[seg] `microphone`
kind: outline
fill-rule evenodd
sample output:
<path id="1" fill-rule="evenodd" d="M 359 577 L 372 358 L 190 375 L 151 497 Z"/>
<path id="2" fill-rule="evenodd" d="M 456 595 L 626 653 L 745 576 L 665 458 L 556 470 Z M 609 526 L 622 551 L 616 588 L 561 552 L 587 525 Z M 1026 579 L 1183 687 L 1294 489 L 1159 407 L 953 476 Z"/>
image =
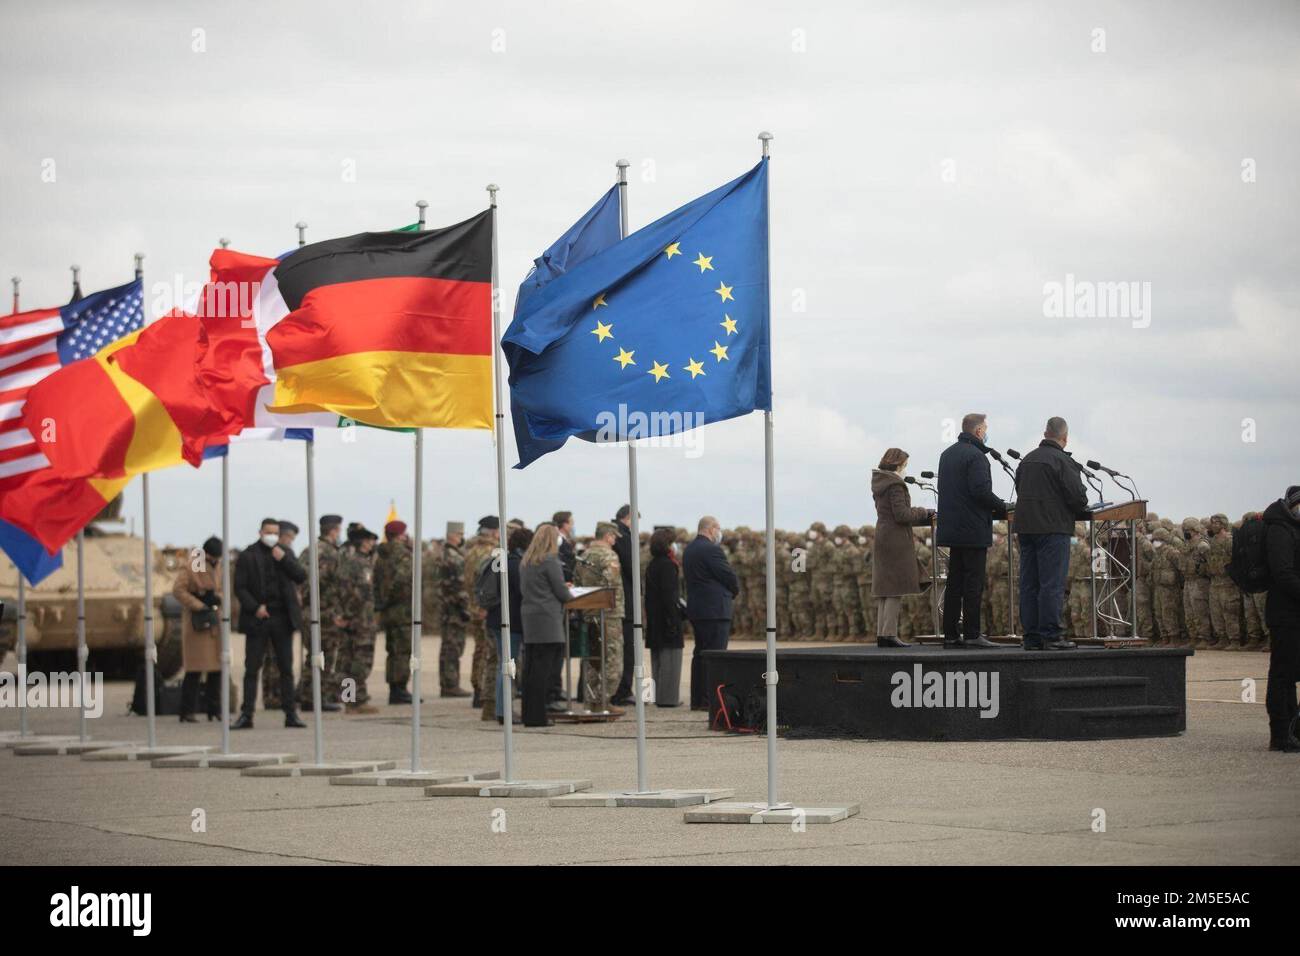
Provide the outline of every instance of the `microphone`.
<path id="1" fill-rule="evenodd" d="M 935 473 L 932 471 L 923 471 L 920 473 L 922 478 L 927 479 L 932 479 L 935 477 Z"/>
<path id="2" fill-rule="evenodd" d="M 1017 460 L 1021 460 L 1022 457 L 1020 452 L 1015 449 L 1007 449 L 1007 455 L 1013 459 Z"/>
<path id="3" fill-rule="evenodd" d="M 999 452 L 995 449 L 991 447 L 987 447 L 988 454 L 996 461 L 1003 464 L 1004 460 Z"/>
<path id="4" fill-rule="evenodd" d="M 1087 467 L 1102 471 L 1109 475 L 1113 480 L 1135 500 L 1139 498 L 1135 483 L 1131 477 L 1103 465 L 1099 462 L 1095 460 L 1087 460 Z M 1129 486 L 1125 486 L 1122 482 L 1118 481 L 1119 478 L 1124 478 L 1129 482 Z"/>

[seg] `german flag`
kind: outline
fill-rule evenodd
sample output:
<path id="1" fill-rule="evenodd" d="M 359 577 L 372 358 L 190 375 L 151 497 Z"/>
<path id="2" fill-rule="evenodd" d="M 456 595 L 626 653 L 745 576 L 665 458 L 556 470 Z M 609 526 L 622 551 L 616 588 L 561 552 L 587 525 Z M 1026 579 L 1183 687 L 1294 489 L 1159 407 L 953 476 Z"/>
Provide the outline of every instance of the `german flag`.
<path id="1" fill-rule="evenodd" d="M 273 365 L 274 391 L 267 410 L 277 413 L 331 412 L 366 424 L 390 427 L 490 428 L 492 424 L 492 326 L 491 322 L 492 218 L 491 209 L 458 224 L 432 231 L 365 233 L 306 246 L 285 257 L 265 278 L 258 309 L 283 316 L 264 315 L 258 318 Z M 271 283 L 282 302 L 267 303 L 273 294 L 265 285 Z"/>

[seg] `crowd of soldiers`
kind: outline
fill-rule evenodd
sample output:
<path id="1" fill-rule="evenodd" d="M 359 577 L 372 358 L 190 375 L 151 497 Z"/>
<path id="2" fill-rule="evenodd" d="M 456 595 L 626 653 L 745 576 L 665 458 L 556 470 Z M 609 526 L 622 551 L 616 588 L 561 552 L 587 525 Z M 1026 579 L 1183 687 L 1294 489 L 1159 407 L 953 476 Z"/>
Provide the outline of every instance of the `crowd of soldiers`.
<path id="1" fill-rule="evenodd" d="M 323 697 L 327 710 L 343 706 L 353 713 L 373 713 L 367 686 L 378 628 L 384 630 L 387 655 L 385 674 L 390 703 L 410 703 L 412 544 L 401 521 L 386 524 L 383 543 L 360 523 L 349 524 L 344 544 L 323 536 L 319 564 Z M 1263 616 L 1264 594 L 1243 594 L 1228 576 L 1234 526 L 1224 514 L 1175 522 L 1154 514 L 1139 522 L 1136 597 L 1138 634 L 1154 644 L 1232 650 L 1268 650 L 1268 635 Z M 872 525 L 833 527 L 815 521 L 805 532 L 776 532 L 777 629 L 782 640 L 837 641 L 867 640 L 875 635 L 875 603 L 871 595 Z M 425 544 L 422 565 L 423 632 L 440 635 L 439 682 L 442 697 L 471 697 L 486 719 L 493 717 L 497 648 L 484 629 L 485 611 L 475 604 L 476 573 L 500 542 L 495 520 L 486 517 L 467 542 L 462 522 L 448 522 L 445 537 Z M 761 638 L 765 625 L 766 544 L 763 531 L 742 526 L 724 532 L 722 545 L 740 581 L 731 634 Z M 997 523 L 988 559 L 983 614 L 986 632 L 995 636 L 1013 634 L 1016 549 L 1007 547 L 1005 524 Z M 1067 636 L 1092 637 L 1093 567 L 1086 525 L 1078 524 L 1072 544 L 1063 624 Z M 906 640 L 936 633 L 933 586 L 904 598 L 898 636 Z M 915 549 L 923 583 L 933 581 L 933 546 L 929 527 L 915 530 Z M 461 688 L 461 661 L 470 637 L 474 638 L 470 690 Z M 310 708 L 310 668 L 304 667 L 299 687 L 300 704 Z M 273 672 L 264 679 L 264 703 L 275 707 L 276 678 Z M 641 569 L 649 566 L 648 532 L 641 535 Z M 1127 590 L 1114 594 L 1120 616 L 1127 617 Z M 574 546 L 580 556 L 593 544 L 590 538 L 576 538 Z M 683 547 L 693 535 L 679 527 L 676 538 Z M 506 533 L 523 523 L 512 519 Z M 341 518 L 324 516 L 322 526 Z"/>

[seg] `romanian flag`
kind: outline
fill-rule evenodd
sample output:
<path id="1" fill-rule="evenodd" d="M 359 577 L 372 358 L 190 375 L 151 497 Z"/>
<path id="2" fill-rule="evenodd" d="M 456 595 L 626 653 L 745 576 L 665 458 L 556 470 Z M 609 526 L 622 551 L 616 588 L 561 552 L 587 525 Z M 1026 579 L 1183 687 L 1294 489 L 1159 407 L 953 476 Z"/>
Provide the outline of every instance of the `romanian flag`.
<path id="1" fill-rule="evenodd" d="M 267 377 L 274 381 L 266 411 L 282 414 L 328 412 L 370 425 L 391 427 L 490 428 L 492 424 L 492 214 L 489 210 L 456 225 L 432 231 L 366 233 L 305 246 L 288 255 L 264 275 L 256 302 L 256 327 L 270 355 Z"/>

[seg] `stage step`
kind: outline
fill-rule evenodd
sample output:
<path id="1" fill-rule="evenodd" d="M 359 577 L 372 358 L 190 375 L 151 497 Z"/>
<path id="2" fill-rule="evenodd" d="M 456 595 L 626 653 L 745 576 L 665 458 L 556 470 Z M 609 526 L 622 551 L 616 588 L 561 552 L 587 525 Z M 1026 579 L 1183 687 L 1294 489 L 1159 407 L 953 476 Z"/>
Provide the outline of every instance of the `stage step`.
<path id="1" fill-rule="evenodd" d="M 1046 714 L 1034 736 L 1049 739 L 1096 739 L 1176 735 L 1185 730 L 1185 712 L 1177 706 L 1141 704 L 1093 707 L 1055 708 Z"/>
<path id="2" fill-rule="evenodd" d="M 1148 700 L 1148 679 L 1142 676 L 1097 676 L 1022 678 L 1018 684 L 1023 700 L 1022 707 L 1026 705 L 1031 709 L 1040 712 L 1072 707 L 1102 707 L 1146 704 Z"/>

